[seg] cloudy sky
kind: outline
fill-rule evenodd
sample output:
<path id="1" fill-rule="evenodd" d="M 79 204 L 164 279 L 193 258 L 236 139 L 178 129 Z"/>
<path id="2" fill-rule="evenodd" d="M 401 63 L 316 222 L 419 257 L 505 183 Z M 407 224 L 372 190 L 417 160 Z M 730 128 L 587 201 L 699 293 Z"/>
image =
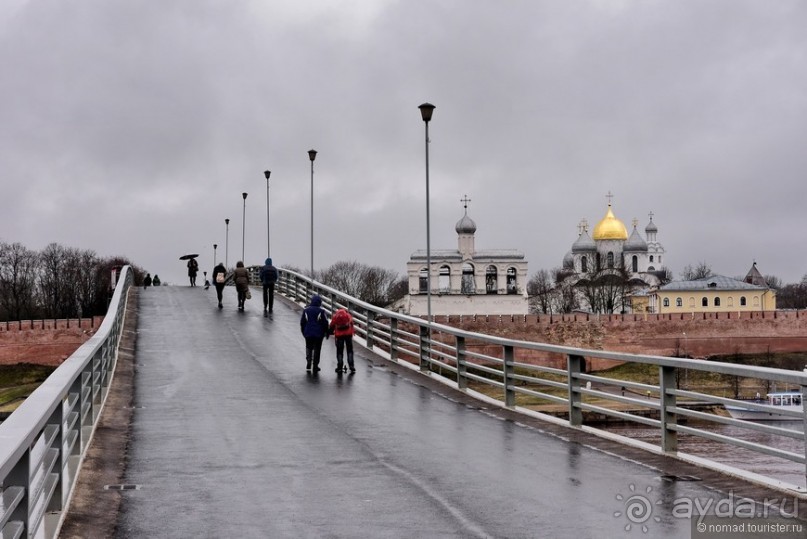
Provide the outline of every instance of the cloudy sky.
<path id="1" fill-rule="evenodd" d="M 203 269 L 213 269 L 213 243 L 232 266 L 244 250 L 246 263 L 261 263 L 267 253 L 267 190 L 263 170 L 271 170 L 269 193 L 270 248 L 277 265 L 310 266 L 310 150 L 319 151 L 314 165 L 314 265 L 318 270 L 340 260 L 355 260 L 404 273 L 408 257 L 426 244 L 424 125 L 417 107 L 425 101 L 437 105 L 430 128 L 431 248 L 456 247 L 454 225 L 463 215 L 462 196 L 470 197 L 469 214 L 477 223 L 476 248 L 515 248 L 525 253 L 531 273 L 560 265 L 584 217 L 592 227 L 605 215 L 610 190 L 615 214 L 630 228 L 635 217 L 642 232 L 652 210 L 672 273 L 703 261 L 720 275 L 743 276 L 755 260 L 761 272 L 795 283 L 807 272 L 804 234 L 807 229 L 807 3 L 799 0 L 388 0 L 119 0 L 3 0 L 0 10 L 0 239 L 40 250 L 50 242 L 128 258 L 168 282 L 187 283 L 180 254 L 198 251 Z"/>

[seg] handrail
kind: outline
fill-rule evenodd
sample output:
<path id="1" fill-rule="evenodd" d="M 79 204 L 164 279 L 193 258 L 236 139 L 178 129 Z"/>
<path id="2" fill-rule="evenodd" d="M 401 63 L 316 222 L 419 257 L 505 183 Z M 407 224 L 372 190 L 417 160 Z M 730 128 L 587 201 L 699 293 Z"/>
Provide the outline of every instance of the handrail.
<path id="1" fill-rule="evenodd" d="M 681 358 L 603 351 L 511 339 L 472 332 L 377 307 L 322 284 L 294 271 L 280 269 L 277 291 L 300 305 L 306 305 L 313 293 L 321 295 L 323 308 L 332 312 L 339 307 L 347 308 L 354 316 L 358 339 L 369 349 L 382 356 L 486 401 L 556 423 L 572 427 L 721 471 L 729 470 L 749 480 L 792 492 L 807 494 L 806 483 L 797 485 L 678 451 L 679 435 L 723 443 L 801 464 L 802 479 L 807 479 L 807 409 L 788 413 L 801 421 L 801 429 L 755 423 L 721 415 L 725 405 L 743 406 L 744 401 L 678 387 L 679 374 L 688 371 L 700 371 L 794 386 L 801 392 L 803 402 L 807 402 L 807 373 L 774 368 Z M 586 361 L 594 358 L 658 366 L 658 379 L 656 384 L 643 384 L 609 378 L 586 372 Z M 590 412 L 658 429 L 659 445 L 636 441 L 584 424 L 584 412 Z M 742 436 L 717 435 L 710 429 L 717 425 L 729 425 L 747 432 L 758 432 L 797 441 L 800 447 L 796 452 L 742 440 Z M 521 359 L 527 351 L 566 357 L 566 369 L 551 368 Z M 518 405 L 519 398 L 565 406 L 565 419 Z M 646 413 L 621 410 L 613 404 L 626 405 Z M 481 389 L 501 393 L 500 398 L 492 398 Z M 686 407 L 697 402 L 698 410 Z"/>
<path id="2" fill-rule="evenodd" d="M 111 383 L 118 355 L 118 348 L 122 335 L 127 293 L 133 282 L 132 267 L 124 266 L 121 270 L 107 313 L 97 332 L 58 367 L 0 426 L 0 537 L 56 537 L 62 524 L 83 459 L 91 440 Z"/>

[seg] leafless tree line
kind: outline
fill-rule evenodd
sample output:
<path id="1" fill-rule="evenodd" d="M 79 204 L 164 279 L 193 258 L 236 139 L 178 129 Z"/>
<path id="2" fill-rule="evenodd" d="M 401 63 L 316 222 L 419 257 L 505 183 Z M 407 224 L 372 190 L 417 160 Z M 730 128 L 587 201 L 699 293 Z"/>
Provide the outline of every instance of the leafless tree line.
<path id="1" fill-rule="evenodd" d="M 113 267 L 129 264 L 135 269 L 136 284 L 141 282 L 144 272 L 122 257 L 99 258 L 94 251 L 65 247 L 52 242 L 40 252 L 32 250 L 19 243 L 0 242 L 0 321 L 52 318 L 70 318 L 85 317 L 105 314 L 111 291 L 111 273 Z"/>
<path id="2" fill-rule="evenodd" d="M 354 261 L 339 261 L 317 273 L 316 279 L 329 286 L 356 298 L 376 306 L 384 307 L 405 296 L 408 291 L 408 280 L 393 271 L 375 266 L 371 266 Z"/>

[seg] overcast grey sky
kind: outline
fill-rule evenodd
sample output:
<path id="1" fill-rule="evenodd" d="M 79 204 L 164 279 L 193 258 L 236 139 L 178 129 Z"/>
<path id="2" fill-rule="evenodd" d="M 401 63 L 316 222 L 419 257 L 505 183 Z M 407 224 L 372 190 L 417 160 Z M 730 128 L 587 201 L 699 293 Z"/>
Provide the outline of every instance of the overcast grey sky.
<path id="1" fill-rule="evenodd" d="M 806 273 L 807 2 L 796 0 L 599 0 L 354 0 L 350 1 L 126 0 L 3 0 L 0 10 L 0 239 L 40 250 L 50 242 L 128 258 L 164 280 L 186 285 L 182 253 L 199 252 L 202 269 L 212 270 L 214 242 L 221 260 L 225 255 L 225 218 L 230 218 L 228 259 L 231 265 L 241 257 L 243 192 L 248 192 L 244 244 L 247 264 L 262 263 L 267 250 L 265 169 L 270 169 L 271 254 L 278 266 L 309 267 L 310 148 L 319 151 L 314 165 L 315 267 L 321 269 L 339 260 L 355 260 L 404 273 L 408 257 L 426 244 L 424 128 L 417 106 L 428 101 L 437 106 L 430 126 L 431 248 L 454 248 L 463 195 L 470 197 L 469 215 L 477 222 L 476 248 L 516 248 L 526 253 L 530 272 L 557 267 L 577 236 L 577 223 L 585 217 L 592 227 L 606 214 L 606 192 L 613 192 L 613 211 L 629 228 L 636 217 L 642 234 L 652 210 L 669 267 L 677 279 L 684 266 L 706 261 L 717 274 L 743 276 L 755 259 L 761 272 L 795 283 Z"/>

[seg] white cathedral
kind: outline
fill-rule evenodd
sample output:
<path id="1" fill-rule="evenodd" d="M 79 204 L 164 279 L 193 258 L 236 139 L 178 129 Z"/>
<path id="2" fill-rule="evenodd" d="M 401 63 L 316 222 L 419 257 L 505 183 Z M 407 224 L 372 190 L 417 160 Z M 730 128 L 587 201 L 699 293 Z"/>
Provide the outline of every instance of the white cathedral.
<path id="1" fill-rule="evenodd" d="M 583 219 L 578 226 L 578 236 L 563 260 L 562 269 L 578 278 L 582 279 L 597 272 L 625 268 L 630 280 L 639 286 L 643 283 L 648 287 L 658 287 L 666 271 L 663 262 L 664 248 L 657 239 L 658 228 L 653 221 L 653 212 L 649 214 L 650 220 L 644 230 L 647 239 L 642 237 L 637 227 L 639 222 L 634 218 L 632 231 L 629 236 L 626 225 L 614 215 L 610 201 L 612 195 L 608 194 L 609 200 L 606 215 L 593 229 L 593 233 L 589 236 L 587 220 Z"/>
<path id="2" fill-rule="evenodd" d="M 528 303 L 526 285 L 528 278 L 528 264 L 523 253 L 514 249 L 498 249 L 476 250 L 475 243 L 476 224 L 467 214 L 467 204 L 470 200 L 466 196 L 461 200 L 464 204 L 464 214 L 454 227 L 458 237 L 457 249 L 445 249 L 431 250 L 431 315 L 495 315 L 528 314 Z M 426 250 L 418 250 L 410 256 L 407 267 L 410 294 L 403 300 L 402 310 L 414 316 L 423 316 L 427 314 L 428 285 L 427 254 Z"/>

